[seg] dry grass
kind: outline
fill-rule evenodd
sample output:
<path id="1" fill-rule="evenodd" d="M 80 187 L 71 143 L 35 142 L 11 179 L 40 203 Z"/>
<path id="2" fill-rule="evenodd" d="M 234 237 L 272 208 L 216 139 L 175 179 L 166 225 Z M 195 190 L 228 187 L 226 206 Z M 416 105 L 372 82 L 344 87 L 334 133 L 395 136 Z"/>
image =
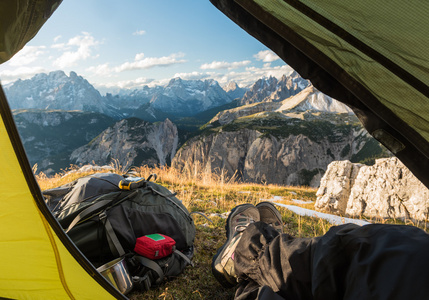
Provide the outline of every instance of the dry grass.
<path id="1" fill-rule="evenodd" d="M 291 203 L 292 199 L 315 200 L 315 190 L 307 187 L 285 187 L 273 185 L 265 185 L 237 183 L 233 178 L 228 180 L 225 176 L 208 173 L 197 167 L 187 169 L 181 172 L 170 167 L 156 168 L 142 166 L 131 170 L 138 176 L 146 178 L 151 174 L 157 174 L 158 178 L 157 183 L 162 184 L 177 194 L 189 211 L 200 211 L 210 218 L 211 222 L 197 214 L 193 214 L 197 230 L 195 245 L 194 267 L 188 267 L 177 279 L 171 280 L 145 293 L 135 292 L 128 296 L 133 300 L 150 299 L 233 299 L 234 295 L 234 289 L 223 289 L 211 274 L 211 265 L 212 257 L 225 241 L 225 219 L 220 216 L 229 211 L 237 205 L 244 203 L 256 204 L 264 200 L 279 196 L 283 197 L 284 203 Z M 332 225 L 323 220 L 298 216 L 283 208 L 279 208 L 285 225 L 285 231 L 296 236 L 309 237 L 324 234 Z M 48 189 L 62 185 L 95 172 L 79 173 L 77 167 L 72 166 L 67 170 L 50 178 L 40 172 L 36 177 L 42 190 Z M 115 173 L 121 174 L 124 170 L 119 165 L 112 165 Z"/>
<path id="2" fill-rule="evenodd" d="M 282 196 L 282 203 L 298 205 L 291 201 L 297 199 L 308 201 L 316 201 L 316 190 L 308 187 L 288 187 L 280 186 L 237 183 L 234 178 L 228 179 L 224 176 L 205 172 L 196 166 L 180 171 L 169 167 L 157 168 L 143 166 L 131 170 L 138 176 L 146 178 L 151 174 L 157 174 L 158 178 L 157 183 L 162 184 L 177 194 L 189 211 L 195 211 L 202 212 L 210 218 L 211 222 L 197 214 L 193 214 L 194 219 L 197 230 L 195 245 L 194 267 L 189 267 L 177 278 L 166 282 L 160 286 L 144 293 L 135 292 L 128 296 L 131 300 L 154 299 L 234 299 L 234 289 L 223 289 L 211 274 L 211 265 L 212 257 L 225 240 L 225 219 L 220 215 L 229 211 L 238 204 L 247 203 L 257 204 L 265 199 L 271 199 L 275 196 Z M 325 220 L 313 217 L 303 217 L 295 214 L 285 208 L 279 207 L 286 233 L 299 237 L 313 237 L 325 234 L 332 225 Z M 72 181 L 80 177 L 91 174 L 76 172 L 77 168 L 71 165 L 70 169 L 49 178 L 42 173 L 36 176 L 42 190 L 52 188 Z M 117 164 L 112 166 L 115 173 L 121 174 L 125 171 Z M 314 209 L 314 204 L 299 205 L 305 208 Z M 387 221 L 391 223 L 398 221 Z"/>

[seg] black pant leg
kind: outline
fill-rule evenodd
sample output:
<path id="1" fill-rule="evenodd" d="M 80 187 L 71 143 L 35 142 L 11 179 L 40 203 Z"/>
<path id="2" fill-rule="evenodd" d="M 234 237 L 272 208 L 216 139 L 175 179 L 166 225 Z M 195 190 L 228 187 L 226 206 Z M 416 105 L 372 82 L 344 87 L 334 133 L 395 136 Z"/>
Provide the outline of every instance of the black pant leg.
<path id="1" fill-rule="evenodd" d="M 235 252 L 235 263 L 236 273 L 241 279 L 252 283 L 245 289 L 238 290 L 237 298 L 241 291 L 253 295 L 258 287 L 268 286 L 276 293 L 287 299 L 328 299 L 332 300 L 373 299 L 381 300 L 404 299 L 429 299 L 429 278 L 427 274 L 429 267 L 429 235 L 422 230 L 412 226 L 373 224 L 360 227 L 352 224 L 334 226 L 323 236 L 315 238 L 295 238 L 286 234 L 279 235 L 270 225 L 259 222 L 250 225 L 244 232 Z"/>
<path id="2" fill-rule="evenodd" d="M 243 280 L 253 281 L 261 287 L 267 286 L 284 298 L 289 299 L 312 299 L 311 288 L 311 245 L 317 239 L 298 238 L 298 239 L 286 234 L 280 234 L 270 226 L 262 222 L 257 222 L 250 225 L 243 233 L 243 235 L 236 249 L 234 257 L 236 274 Z"/>

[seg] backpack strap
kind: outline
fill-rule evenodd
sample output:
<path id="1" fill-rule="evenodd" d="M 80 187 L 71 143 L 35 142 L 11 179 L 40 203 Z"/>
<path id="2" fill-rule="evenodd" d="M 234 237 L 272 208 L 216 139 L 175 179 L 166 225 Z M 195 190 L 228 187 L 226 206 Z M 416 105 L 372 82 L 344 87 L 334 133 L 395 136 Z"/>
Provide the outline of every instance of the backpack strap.
<path id="1" fill-rule="evenodd" d="M 103 211 L 100 215 L 100 219 L 104 224 L 106 231 L 106 235 L 110 250 L 111 250 L 112 254 L 116 255 L 117 257 L 121 257 L 126 254 L 125 253 L 125 252 L 115 233 L 111 224 L 108 218 L 107 219 L 106 211 Z"/>
<path id="2" fill-rule="evenodd" d="M 174 253 L 175 253 L 181 257 L 187 264 L 192 266 L 193 268 L 194 266 L 194 265 L 192 261 L 190 260 L 188 256 L 187 256 L 183 253 L 176 249 L 175 251 L 174 249 Z"/>
<path id="3" fill-rule="evenodd" d="M 112 253 L 118 257 L 124 256 L 125 252 L 115 233 L 111 224 L 107 217 L 106 213 L 107 209 L 103 208 L 112 202 L 112 200 L 100 200 L 90 206 L 77 215 L 70 224 L 66 231 L 67 234 L 76 224 L 82 221 L 93 217 L 98 213 L 100 220 L 104 224 L 106 231 L 106 235 L 110 250 Z M 123 198 L 118 201 L 114 202 L 112 206 L 118 205 L 120 203 L 133 196 L 138 192 L 135 191 Z"/>
<path id="4" fill-rule="evenodd" d="M 113 200 L 101 200 L 90 206 L 85 209 L 75 217 L 68 227 L 65 232 L 67 233 L 79 222 L 87 217 L 91 215 L 98 210 L 99 210 L 110 203 Z"/>
<path id="5" fill-rule="evenodd" d="M 109 199 L 107 200 L 100 200 L 89 206 L 76 216 L 70 224 L 65 232 L 67 233 L 79 222 L 83 221 L 87 218 L 91 218 L 96 215 L 95 214 L 96 212 L 101 211 L 101 207 L 102 208 L 113 202 L 112 206 L 115 206 L 132 197 L 138 192 L 136 190 L 128 195 L 121 199 L 117 201 Z"/>
<path id="6" fill-rule="evenodd" d="M 164 278 L 164 273 L 159 265 L 155 262 L 145 257 L 137 255 L 133 256 L 144 266 L 154 271 L 158 276 L 159 277 L 155 280 L 155 284 L 157 284 L 161 283 Z"/>

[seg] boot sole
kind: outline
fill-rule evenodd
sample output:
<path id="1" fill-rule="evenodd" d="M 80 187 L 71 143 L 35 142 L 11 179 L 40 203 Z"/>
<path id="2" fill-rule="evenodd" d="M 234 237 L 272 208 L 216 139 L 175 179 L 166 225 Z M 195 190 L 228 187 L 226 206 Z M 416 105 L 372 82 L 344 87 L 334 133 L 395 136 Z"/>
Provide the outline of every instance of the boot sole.
<path id="1" fill-rule="evenodd" d="M 234 283 L 230 282 L 223 274 L 223 268 L 217 260 L 219 257 L 219 261 L 222 256 L 223 251 L 225 247 L 229 242 L 232 238 L 232 235 L 228 236 L 227 236 L 227 240 L 217 251 L 212 260 L 212 272 L 214 276 L 221 285 L 225 288 L 231 288 L 235 286 L 236 282 Z M 227 219 L 226 225 L 226 229 L 227 235 L 230 231 L 230 226 L 231 220 L 236 211 L 244 206 L 250 206 L 247 204 L 241 204 L 232 209 Z"/>

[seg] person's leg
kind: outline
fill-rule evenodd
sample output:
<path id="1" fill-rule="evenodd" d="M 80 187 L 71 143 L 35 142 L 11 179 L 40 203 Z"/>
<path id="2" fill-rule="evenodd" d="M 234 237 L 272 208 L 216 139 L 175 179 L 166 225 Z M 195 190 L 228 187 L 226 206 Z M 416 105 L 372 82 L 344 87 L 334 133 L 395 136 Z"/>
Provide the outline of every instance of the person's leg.
<path id="1" fill-rule="evenodd" d="M 228 218 L 226 227 L 227 233 L 227 241 L 218 251 L 213 259 L 212 268 L 213 273 L 218 281 L 225 287 L 230 287 L 236 285 L 239 281 L 239 286 L 236 293 L 236 299 L 254 299 L 257 294 L 274 296 L 274 294 L 271 289 L 279 290 L 273 286 L 266 288 L 261 285 L 246 274 L 248 270 L 251 274 L 251 268 L 256 265 L 253 260 L 247 263 L 242 260 L 239 262 L 244 263 L 242 267 L 237 268 L 236 258 L 237 258 L 236 248 L 243 236 L 243 232 L 247 232 L 247 227 L 252 225 L 256 221 L 261 220 L 258 224 L 267 229 L 259 233 L 259 240 L 262 244 L 255 241 L 243 242 L 248 246 L 254 250 L 258 247 L 264 248 L 263 244 L 269 242 L 283 231 L 283 225 L 280 214 L 272 203 L 262 202 L 255 207 L 249 204 L 239 206 L 233 209 Z M 281 266 L 276 264 L 279 272 L 281 273 Z M 243 269 L 245 265 L 251 267 L 246 270 Z M 242 224 L 237 228 L 236 223 Z M 236 274 L 237 271 L 241 271 L 240 275 Z M 252 232 L 246 236 L 253 236 Z M 248 258 L 251 256 L 245 254 Z M 260 252 L 256 249 L 256 253 Z"/>
<path id="2" fill-rule="evenodd" d="M 225 287 L 234 287 L 237 283 L 237 277 L 235 273 L 234 263 L 235 259 L 235 250 L 241 238 L 243 232 L 249 224 L 259 221 L 260 218 L 259 213 L 256 207 L 250 204 L 243 204 L 234 208 L 229 215 L 226 224 L 226 230 L 227 240 L 214 256 L 212 262 L 212 273 L 221 285 Z"/>
<path id="3" fill-rule="evenodd" d="M 429 235 L 422 230 L 412 226 L 375 224 L 360 226 L 349 224 L 334 226 L 323 236 L 311 239 L 303 238 L 295 238 L 285 234 L 280 235 L 269 225 L 257 221 L 245 230 L 235 250 L 235 272 L 239 280 L 255 281 L 255 286 L 267 286 L 285 299 L 386 299 L 429 299 L 429 287 L 427 273 L 429 269 Z"/>
<path id="4" fill-rule="evenodd" d="M 312 286 L 314 299 L 376 299 L 380 300 L 409 299 L 429 299 L 429 282 L 428 278 L 429 262 L 429 235 L 422 230 L 413 226 L 378 224 L 371 224 L 360 227 L 355 225 L 348 224 L 333 227 L 320 239 L 313 253 L 312 272 Z"/>
<path id="5" fill-rule="evenodd" d="M 237 299 L 252 299 L 261 288 L 265 286 L 287 299 L 429 299 L 429 287 L 427 273 L 429 266 L 429 235 L 416 227 L 408 226 L 374 224 L 361 227 L 353 224 L 334 226 L 323 236 L 310 239 L 306 238 L 295 238 L 286 234 L 281 234 L 271 226 L 262 222 L 247 222 L 245 226 L 238 226 L 239 230 L 232 230 L 232 221 L 244 214 L 248 220 L 258 221 L 257 211 L 251 204 L 230 213 L 227 226 L 228 240 L 213 261 L 220 262 L 222 257 L 228 258 L 229 268 L 219 268 L 213 272 L 216 276 L 229 278 L 230 285 L 234 285 L 237 279 L 241 283 L 236 295 Z M 232 241 L 233 247 L 229 247 Z"/>
<path id="6" fill-rule="evenodd" d="M 267 286 L 259 286 L 256 282 L 250 281 L 244 281 L 238 284 L 234 300 L 256 300 L 254 299 L 261 300 L 287 300 L 280 296 Z"/>
<path id="7" fill-rule="evenodd" d="M 235 300 L 251 300 L 255 299 L 262 300 L 280 300 L 284 299 L 273 292 L 272 289 L 266 286 L 261 287 L 259 284 L 252 280 L 247 280 L 239 279 L 238 286 L 235 295 Z M 267 224 L 271 226 L 280 233 L 283 233 L 283 225 L 282 218 L 280 212 L 276 209 L 275 205 L 270 202 L 261 202 L 256 205 L 260 216 L 260 221 Z"/>
<path id="8" fill-rule="evenodd" d="M 260 287 L 267 286 L 284 298 L 289 299 L 312 299 L 311 288 L 311 246 L 315 239 L 295 238 L 286 234 L 281 234 L 272 227 L 265 223 L 261 222 L 257 222 L 253 224 L 250 224 L 243 234 L 235 250 L 235 273 L 239 280 L 255 281 Z"/>

